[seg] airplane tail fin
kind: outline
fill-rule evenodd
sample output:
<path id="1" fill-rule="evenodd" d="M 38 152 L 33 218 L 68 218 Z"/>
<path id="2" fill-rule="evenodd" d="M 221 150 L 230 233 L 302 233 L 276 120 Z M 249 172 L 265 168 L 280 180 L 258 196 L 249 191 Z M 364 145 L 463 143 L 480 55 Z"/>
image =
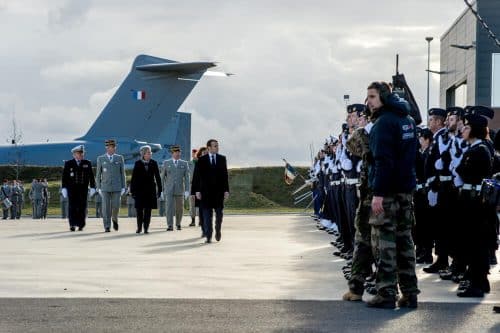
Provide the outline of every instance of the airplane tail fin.
<path id="1" fill-rule="evenodd" d="M 131 138 L 142 141 L 156 143 L 164 143 L 165 138 L 171 136 L 173 140 L 177 140 L 179 126 L 174 126 L 181 121 L 188 129 L 190 134 L 190 117 L 186 118 L 176 112 L 208 68 L 216 66 L 214 62 L 190 62 L 182 63 L 146 55 L 139 55 L 135 60 L 129 74 L 88 131 L 80 140 L 90 140 L 110 138 Z"/>

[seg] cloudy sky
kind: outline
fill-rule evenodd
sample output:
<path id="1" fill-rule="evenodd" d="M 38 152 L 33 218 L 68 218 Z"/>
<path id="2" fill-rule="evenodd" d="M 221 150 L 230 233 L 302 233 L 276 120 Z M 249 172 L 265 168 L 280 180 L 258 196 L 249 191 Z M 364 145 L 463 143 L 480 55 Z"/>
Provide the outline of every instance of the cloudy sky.
<path id="1" fill-rule="evenodd" d="M 400 71 L 405 74 L 421 108 L 425 109 L 426 97 L 427 35 L 436 38 L 431 44 L 431 69 L 439 69 L 439 38 L 466 7 L 462 0 L 421 0 L 281 1 L 192 1 L 146 0 L 141 2 L 122 0 L 0 0 L 0 28 L 3 33 L 0 54 L 0 138 L 2 143 L 8 139 L 12 130 L 12 118 L 22 131 L 24 143 L 69 140 L 84 134 L 127 74 L 136 55 L 147 54 L 179 61 L 213 60 L 219 62 L 219 69 L 237 74 L 229 79 L 205 77 L 195 88 L 180 110 L 192 113 L 192 144 L 197 147 L 213 136 L 220 140 L 221 152 L 227 155 L 231 166 L 251 166 L 280 165 L 282 156 L 297 165 L 308 165 L 310 157 L 309 146 L 312 142 L 317 149 L 328 134 L 337 133 L 344 118 L 343 94 L 350 94 L 352 103 L 363 101 L 367 84 L 374 80 L 389 80 L 395 69 L 395 54 L 400 53 Z M 430 106 L 438 105 L 439 77 L 431 79 Z"/>

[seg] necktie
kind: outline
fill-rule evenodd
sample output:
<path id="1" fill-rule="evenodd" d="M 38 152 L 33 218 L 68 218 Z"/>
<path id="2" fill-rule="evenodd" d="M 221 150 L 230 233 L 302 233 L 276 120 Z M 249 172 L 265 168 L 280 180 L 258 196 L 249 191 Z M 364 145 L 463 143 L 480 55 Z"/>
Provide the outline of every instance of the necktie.
<path id="1" fill-rule="evenodd" d="M 212 166 L 215 166 L 215 159 L 214 155 L 211 155 L 211 162 Z"/>
<path id="2" fill-rule="evenodd" d="M 112 155 L 110 155 L 109 158 L 110 162 L 112 162 Z"/>
<path id="3" fill-rule="evenodd" d="M 174 160 L 175 167 L 177 167 L 177 160 Z"/>
<path id="4" fill-rule="evenodd" d="M 77 161 L 77 165 L 79 168 L 80 164 L 80 161 L 78 159 Z"/>

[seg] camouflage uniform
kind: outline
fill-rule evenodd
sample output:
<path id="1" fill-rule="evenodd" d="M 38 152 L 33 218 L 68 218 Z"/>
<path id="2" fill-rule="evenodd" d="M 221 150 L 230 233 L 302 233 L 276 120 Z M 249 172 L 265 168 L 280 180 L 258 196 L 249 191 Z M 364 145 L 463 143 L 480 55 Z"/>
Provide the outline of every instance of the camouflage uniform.
<path id="1" fill-rule="evenodd" d="M 349 288 L 352 293 L 359 295 L 363 295 L 365 278 L 372 273 L 373 257 L 371 243 L 371 227 L 368 222 L 370 217 L 371 208 L 372 194 L 368 187 L 368 160 L 370 155 L 369 146 L 369 137 L 365 128 L 360 128 L 355 131 L 347 142 L 347 147 L 353 155 L 362 157 L 359 192 L 360 202 L 357 209 L 355 219 L 355 241 L 351 272 L 351 277 L 348 283 Z"/>
<path id="2" fill-rule="evenodd" d="M 414 244 L 412 238 L 412 230 L 414 223 L 414 219 L 412 198 L 412 194 L 406 193 L 402 193 L 389 196 L 383 198 L 384 214 L 371 216 L 369 222 L 372 227 L 372 245 L 377 248 L 377 272 L 376 287 L 379 295 L 386 297 L 395 297 L 397 293 L 397 285 L 398 281 L 402 294 L 407 295 L 418 294 L 417 279 L 415 272 L 415 257 Z"/>

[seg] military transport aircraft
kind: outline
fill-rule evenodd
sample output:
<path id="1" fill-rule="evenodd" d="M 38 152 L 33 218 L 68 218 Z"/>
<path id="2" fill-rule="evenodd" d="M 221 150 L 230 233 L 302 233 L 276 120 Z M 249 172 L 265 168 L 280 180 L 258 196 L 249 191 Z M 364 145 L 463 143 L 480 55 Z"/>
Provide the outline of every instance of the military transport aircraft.
<path id="1" fill-rule="evenodd" d="M 168 149 L 171 145 L 179 144 L 183 151 L 183 158 L 190 160 L 191 114 L 178 112 L 179 108 L 202 76 L 227 76 L 232 75 L 220 72 L 208 71 L 209 68 L 217 66 L 214 62 L 178 62 L 146 55 L 140 55 L 134 60 L 131 71 L 86 134 L 72 141 L 15 145 L 0 145 L 0 165 L 9 165 L 62 166 L 64 160 L 71 158 L 71 148 L 80 144 L 85 145 L 87 159 L 95 163 L 98 155 L 104 153 L 104 139 L 115 138 L 118 144 L 118 153 L 124 156 L 126 164 L 132 165 L 139 156 L 139 146 L 149 144 L 154 152 L 160 155 L 160 159 L 168 156 Z"/>

